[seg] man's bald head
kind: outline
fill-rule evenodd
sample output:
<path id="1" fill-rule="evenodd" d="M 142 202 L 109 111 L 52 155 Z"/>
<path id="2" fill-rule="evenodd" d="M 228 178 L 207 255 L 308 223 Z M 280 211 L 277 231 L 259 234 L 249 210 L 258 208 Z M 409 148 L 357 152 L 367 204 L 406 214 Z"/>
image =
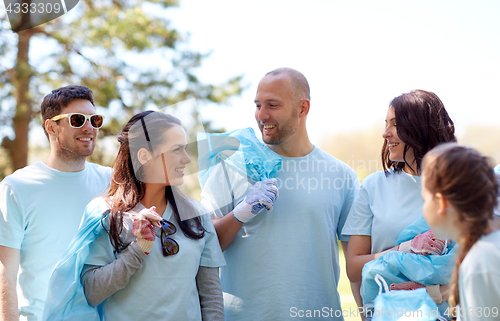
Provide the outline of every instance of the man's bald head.
<path id="1" fill-rule="evenodd" d="M 307 80 L 303 74 L 296 70 L 291 68 L 279 68 L 274 70 L 267 73 L 263 78 L 270 77 L 282 77 L 290 79 L 290 83 L 291 89 L 294 95 L 295 100 L 300 101 L 301 99 L 305 99 L 310 100 L 310 89 Z"/>

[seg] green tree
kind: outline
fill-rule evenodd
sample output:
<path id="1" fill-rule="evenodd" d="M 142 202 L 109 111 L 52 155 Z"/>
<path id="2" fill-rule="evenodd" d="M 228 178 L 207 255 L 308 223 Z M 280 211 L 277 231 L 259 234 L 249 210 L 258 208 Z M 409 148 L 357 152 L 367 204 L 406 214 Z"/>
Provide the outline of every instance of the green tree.
<path id="1" fill-rule="evenodd" d="M 44 94 L 55 88 L 69 84 L 84 84 L 93 90 L 97 106 L 106 107 L 118 103 L 120 112 L 100 131 L 100 136 L 115 134 L 120 130 L 124 121 L 137 112 L 155 106 L 161 108 L 191 97 L 200 100 L 223 103 L 231 96 L 242 93 L 241 76 L 237 76 L 217 85 L 202 83 L 194 73 L 208 55 L 192 51 L 188 47 L 188 39 L 172 27 L 164 12 L 179 3 L 175 0 L 100 0 L 96 1 L 82 1 L 66 15 L 43 25 L 15 33 L 11 32 L 7 16 L 0 11 L 0 77 L 0 139 L 10 161 L 10 171 L 27 166 L 28 152 L 28 134 L 31 126 L 39 126 L 40 103 Z M 5 127 L 12 127 L 14 139 L 6 135 Z"/>

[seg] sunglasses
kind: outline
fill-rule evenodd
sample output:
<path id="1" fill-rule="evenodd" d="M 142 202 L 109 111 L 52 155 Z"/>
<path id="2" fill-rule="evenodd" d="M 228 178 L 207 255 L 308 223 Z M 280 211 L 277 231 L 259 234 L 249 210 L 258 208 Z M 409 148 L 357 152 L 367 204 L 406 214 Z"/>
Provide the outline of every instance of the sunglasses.
<path id="1" fill-rule="evenodd" d="M 96 114 L 91 115 L 87 115 L 79 113 L 70 113 L 68 114 L 62 114 L 51 118 L 52 121 L 56 121 L 66 117 L 68 118 L 70 126 L 74 128 L 82 128 L 88 119 L 93 129 L 97 129 L 102 128 L 104 116 Z"/>
<path id="2" fill-rule="evenodd" d="M 174 224 L 164 219 L 160 222 L 161 224 L 161 238 L 163 255 L 166 257 L 167 256 L 173 255 L 178 253 L 179 251 L 179 246 L 177 242 L 173 239 L 168 236 L 172 235 L 176 233 L 176 228 Z"/>

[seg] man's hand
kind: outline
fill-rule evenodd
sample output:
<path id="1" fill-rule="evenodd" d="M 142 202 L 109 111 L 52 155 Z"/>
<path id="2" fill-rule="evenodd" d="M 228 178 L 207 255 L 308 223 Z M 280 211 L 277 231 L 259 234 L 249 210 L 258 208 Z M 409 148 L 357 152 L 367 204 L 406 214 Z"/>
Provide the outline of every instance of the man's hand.
<path id="1" fill-rule="evenodd" d="M 245 223 L 253 218 L 265 208 L 265 209 L 272 212 L 273 204 L 278 197 L 278 189 L 276 185 L 277 183 L 276 179 L 272 178 L 267 180 L 261 181 L 254 184 L 254 185 L 243 201 L 234 208 L 233 213 L 234 217 L 240 222 Z"/>

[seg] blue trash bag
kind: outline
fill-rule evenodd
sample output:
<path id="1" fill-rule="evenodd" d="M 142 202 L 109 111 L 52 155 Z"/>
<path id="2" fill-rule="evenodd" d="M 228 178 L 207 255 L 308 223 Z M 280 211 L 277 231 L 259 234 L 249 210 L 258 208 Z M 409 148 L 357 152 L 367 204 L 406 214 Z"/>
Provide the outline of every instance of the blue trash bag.
<path id="1" fill-rule="evenodd" d="M 362 279 L 361 294 L 365 304 L 374 300 L 378 293 L 379 288 L 374 279 L 377 274 L 383 277 L 389 284 L 413 281 L 424 285 L 449 284 L 455 265 L 455 256 L 458 250 L 455 242 L 452 242 L 447 248 L 447 253 L 443 255 L 423 255 L 393 251 L 385 253 L 379 258 L 365 264 L 362 271 Z M 423 216 L 410 225 L 401 232 L 398 238 L 396 245 L 412 239 L 417 235 L 425 232 L 430 229 Z"/>
<path id="2" fill-rule="evenodd" d="M 281 158 L 258 140 L 252 128 L 244 128 L 225 133 L 198 133 L 197 137 L 198 145 L 199 180 L 202 190 L 214 166 L 221 161 L 243 176 L 248 177 L 255 181 L 259 181 L 276 177 L 281 168 L 282 162 Z"/>
<path id="3" fill-rule="evenodd" d="M 379 286 L 379 293 L 376 297 L 374 303 L 374 309 L 372 312 L 372 321 L 393 320 L 409 320 L 430 321 L 434 321 L 439 318 L 439 313 L 437 309 L 437 306 L 433 300 L 429 295 L 424 288 L 408 291 L 404 290 L 390 291 L 385 280 L 380 275 L 376 275 L 374 280 Z"/>
<path id="4" fill-rule="evenodd" d="M 89 254 L 90 244 L 100 235 L 106 232 L 102 226 L 101 221 L 103 214 L 109 210 L 103 198 L 97 198 L 90 202 L 86 207 L 93 209 L 87 213 L 86 209 L 80 229 L 73 239 L 65 253 L 54 269 L 49 281 L 49 289 L 46 301 L 42 320 L 47 321 L 51 321 L 55 320 L 62 321 L 100 321 L 102 317 L 101 308 L 102 310 L 102 304 L 95 308 L 89 306 L 83 291 L 83 287 L 80 281 L 80 276 L 85 261 Z"/>

